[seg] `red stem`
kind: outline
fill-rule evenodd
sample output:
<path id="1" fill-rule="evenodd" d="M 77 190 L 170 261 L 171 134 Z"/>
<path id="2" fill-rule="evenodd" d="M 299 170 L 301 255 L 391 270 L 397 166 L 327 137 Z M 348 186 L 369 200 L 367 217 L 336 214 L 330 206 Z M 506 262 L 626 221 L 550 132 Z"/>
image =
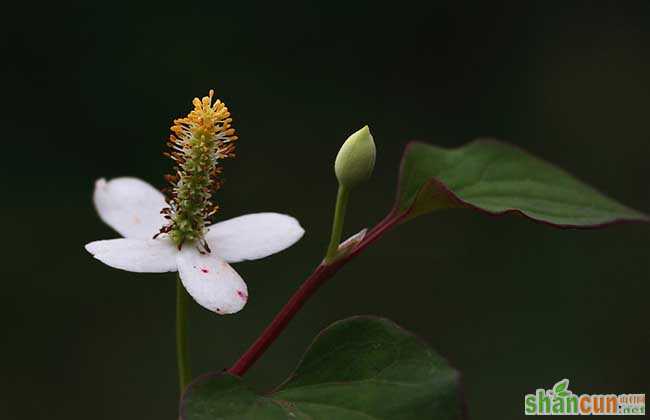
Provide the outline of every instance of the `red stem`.
<path id="1" fill-rule="evenodd" d="M 349 261 L 378 239 L 387 231 L 401 221 L 407 212 L 400 214 L 392 210 L 387 216 L 368 232 L 361 242 L 347 255 L 327 265 L 321 263 L 315 270 L 303 283 L 258 338 L 228 371 L 231 375 L 241 376 L 259 359 L 270 345 L 274 342 L 305 303 L 316 291 L 342 267 Z"/>

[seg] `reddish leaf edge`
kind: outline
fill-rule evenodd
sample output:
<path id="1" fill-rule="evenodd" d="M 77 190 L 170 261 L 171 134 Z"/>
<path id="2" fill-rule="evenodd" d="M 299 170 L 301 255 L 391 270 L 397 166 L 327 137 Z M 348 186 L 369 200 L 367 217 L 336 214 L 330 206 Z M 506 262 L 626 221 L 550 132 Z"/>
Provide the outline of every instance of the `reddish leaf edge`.
<path id="1" fill-rule="evenodd" d="M 282 387 L 295 377 L 298 369 L 311 349 L 320 338 L 337 325 L 344 322 L 358 320 L 372 320 L 385 322 L 416 339 L 419 343 L 428 348 L 433 348 L 422 337 L 387 318 L 375 315 L 357 315 L 335 321 L 320 331 L 312 340 L 303 353 L 295 367 L 291 371 L 287 378 L 274 388 L 266 392 L 259 393 L 249 388 L 251 392 L 263 397 L 269 397 L 274 393 L 280 391 Z M 230 374 L 225 367 L 222 371 L 216 372 L 209 372 L 198 376 L 190 382 L 183 392 L 180 398 L 179 409 L 179 420 L 187 420 L 186 413 L 187 403 L 186 405 L 187 396 L 198 386 L 207 381 L 218 378 L 225 375 L 239 380 L 243 382 L 243 378 L 239 376 Z M 455 387 L 458 394 L 458 400 L 460 416 L 459 420 L 469 420 L 468 407 L 464 383 L 461 372 L 453 366 L 445 356 L 437 354 L 448 363 L 455 373 L 454 378 Z"/>
<path id="2" fill-rule="evenodd" d="M 650 217 L 642 212 L 635 210 L 640 213 L 643 217 L 637 218 L 619 218 L 602 223 L 586 225 L 568 224 L 559 224 L 535 218 L 518 209 L 511 208 L 496 212 L 490 211 L 469 203 L 461 198 L 442 181 L 436 177 L 430 177 L 418 190 L 415 197 L 428 187 L 432 186 L 437 190 L 448 197 L 451 202 L 462 208 L 470 209 L 482 214 L 495 218 L 500 218 L 506 216 L 519 216 L 536 223 L 565 230 L 589 230 L 600 229 L 616 225 L 620 225 L 636 223 L 650 223 Z M 399 205 L 399 201 L 401 193 L 401 181 L 403 174 L 406 157 L 410 149 L 417 144 L 430 145 L 429 143 L 420 141 L 413 140 L 408 142 L 405 147 L 402 156 L 399 169 L 397 189 L 394 207 L 392 209 L 389 214 L 395 215 L 399 215 L 400 223 L 410 220 L 409 215 L 413 210 L 416 200 L 414 199 L 412 203 L 404 210 L 400 212 Z M 579 179 L 569 172 L 558 166 L 535 156 L 523 148 L 493 138 L 475 139 L 468 145 L 477 142 L 505 144 L 518 150 L 527 155 L 543 161 L 547 164 L 564 172 L 576 179 Z M 454 148 L 445 148 L 448 150 L 457 150 L 468 144 Z M 610 197 L 593 187 L 596 192 L 606 197 Z"/>

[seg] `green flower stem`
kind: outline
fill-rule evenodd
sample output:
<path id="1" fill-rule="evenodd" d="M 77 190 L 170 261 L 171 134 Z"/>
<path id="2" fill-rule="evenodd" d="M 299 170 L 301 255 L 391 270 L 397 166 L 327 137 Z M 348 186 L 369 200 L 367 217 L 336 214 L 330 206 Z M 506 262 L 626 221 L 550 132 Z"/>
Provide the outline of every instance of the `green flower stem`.
<path id="1" fill-rule="evenodd" d="M 350 191 L 348 187 L 339 184 L 333 221 L 330 241 L 325 258 L 325 263 L 328 264 L 332 262 L 337 255 L 338 248 L 340 244 L 343 229 L 345 213 Z"/>
<path id="2" fill-rule="evenodd" d="M 189 364 L 187 338 L 187 327 L 188 295 L 180 279 L 181 278 L 177 278 L 177 285 L 176 289 L 177 293 L 176 306 L 176 340 L 177 360 L 179 383 L 181 395 L 191 379 L 191 374 Z"/>

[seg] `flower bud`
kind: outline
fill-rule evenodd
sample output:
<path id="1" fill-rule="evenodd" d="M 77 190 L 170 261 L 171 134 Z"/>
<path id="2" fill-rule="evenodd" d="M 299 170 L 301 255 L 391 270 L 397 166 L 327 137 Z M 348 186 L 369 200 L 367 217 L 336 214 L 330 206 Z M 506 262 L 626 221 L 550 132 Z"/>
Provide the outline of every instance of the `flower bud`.
<path id="1" fill-rule="evenodd" d="M 367 125 L 351 135 L 345 142 L 339 151 L 335 161 L 335 172 L 340 185 L 348 188 L 352 188 L 369 179 L 372 174 L 374 168 L 376 153 L 376 149 L 373 138 Z"/>

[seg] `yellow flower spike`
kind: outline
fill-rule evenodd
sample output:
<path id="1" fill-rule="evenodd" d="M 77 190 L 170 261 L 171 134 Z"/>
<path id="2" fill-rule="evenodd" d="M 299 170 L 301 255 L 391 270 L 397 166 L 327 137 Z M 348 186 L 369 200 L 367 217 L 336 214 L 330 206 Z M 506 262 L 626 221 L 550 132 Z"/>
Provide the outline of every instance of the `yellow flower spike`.
<path id="1" fill-rule="evenodd" d="M 219 178 L 222 169 L 218 165 L 220 159 L 234 157 L 235 142 L 238 138 L 231 123 L 230 113 L 224 103 L 217 99 L 213 104 L 214 91 L 210 90 L 208 95 L 200 99 L 195 97 L 192 103 L 194 107 L 186 117 L 174 119 L 170 137 L 167 143 L 170 151 L 165 154 L 175 162 L 174 175 L 165 176 L 170 185 L 167 191 L 168 208 L 163 209 L 162 213 L 169 222 L 161 228 L 159 234 L 169 234 L 170 239 L 180 248 L 186 241 L 198 241 L 208 253 L 210 251 L 204 240 L 205 228 L 210 223 L 210 219 L 219 209 L 212 201 L 212 195 L 221 185 Z"/>

